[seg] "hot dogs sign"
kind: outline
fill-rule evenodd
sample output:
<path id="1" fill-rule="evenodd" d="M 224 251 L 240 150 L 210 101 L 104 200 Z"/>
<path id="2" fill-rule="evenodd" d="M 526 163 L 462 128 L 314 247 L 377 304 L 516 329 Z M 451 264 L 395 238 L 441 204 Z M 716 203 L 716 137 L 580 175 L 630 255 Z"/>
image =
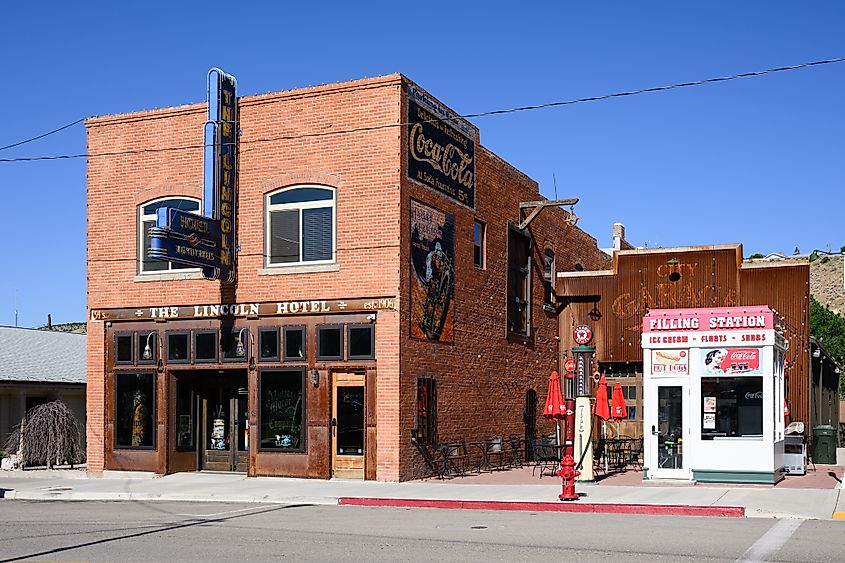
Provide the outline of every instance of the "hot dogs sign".
<path id="1" fill-rule="evenodd" d="M 672 349 L 668 350 L 652 350 L 652 373 L 659 374 L 685 374 L 689 373 L 689 350 L 677 350 Z"/>

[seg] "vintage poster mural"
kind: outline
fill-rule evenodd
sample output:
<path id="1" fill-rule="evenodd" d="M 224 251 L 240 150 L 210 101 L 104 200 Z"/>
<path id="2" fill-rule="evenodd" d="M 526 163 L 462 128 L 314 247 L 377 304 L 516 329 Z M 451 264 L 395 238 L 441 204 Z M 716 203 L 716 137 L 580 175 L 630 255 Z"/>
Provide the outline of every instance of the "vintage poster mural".
<path id="1" fill-rule="evenodd" d="M 701 352 L 702 364 L 702 373 L 710 375 L 735 374 L 751 375 L 756 374 L 762 374 L 761 357 L 761 348 L 703 348 Z"/>
<path id="2" fill-rule="evenodd" d="M 409 86 L 408 97 L 408 152 L 407 165 L 409 178 L 434 190 L 471 209 L 475 210 L 475 131 L 462 119 L 420 90 Z"/>
<path id="3" fill-rule="evenodd" d="M 455 229 L 454 218 L 451 214 L 440 211 L 411 199 L 410 212 L 411 246 L 411 314 L 410 329 L 412 338 L 444 343 L 452 343 L 454 335 L 454 243 Z"/>

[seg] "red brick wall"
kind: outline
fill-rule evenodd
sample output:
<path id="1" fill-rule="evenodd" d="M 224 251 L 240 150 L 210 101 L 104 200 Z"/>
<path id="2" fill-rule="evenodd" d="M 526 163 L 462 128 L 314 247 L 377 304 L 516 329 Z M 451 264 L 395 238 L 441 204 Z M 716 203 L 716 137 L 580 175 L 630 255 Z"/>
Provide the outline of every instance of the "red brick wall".
<path id="1" fill-rule="evenodd" d="M 239 99 L 241 125 L 238 211 L 239 277 L 234 297 L 238 302 L 282 300 L 398 296 L 399 126 L 347 133 L 342 132 L 376 125 L 398 124 L 400 76 L 395 75 Z M 166 195 L 202 196 L 202 150 L 205 104 L 187 106 L 87 120 L 89 154 L 125 151 L 154 151 L 88 159 L 88 307 L 98 308 L 210 303 L 220 302 L 220 284 L 201 280 L 134 282 L 137 271 L 137 205 Z M 264 194 L 277 188 L 302 182 L 323 183 L 337 188 L 338 230 L 338 271 L 267 276 L 258 274 L 263 265 Z M 88 323 L 89 439 L 90 468 L 96 472 L 103 468 L 103 390 L 104 375 L 102 323 Z M 398 386 L 397 313 L 380 312 L 376 335 L 379 397 L 395 397 Z M 379 448 L 388 448 L 381 459 L 398 458 L 387 441 L 379 440 Z M 159 150 L 178 146 L 193 146 L 184 150 Z M 391 472 L 388 463 L 382 471 Z"/>
<path id="2" fill-rule="evenodd" d="M 545 209 L 530 227 L 534 239 L 533 268 L 532 342 L 511 344 L 506 338 L 507 224 L 520 222 L 519 202 L 541 200 L 536 183 L 477 144 L 476 213 L 405 178 L 404 128 L 398 126 L 406 116 L 402 76 L 390 76 L 239 99 L 241 125 L 238 211 L 239 277 L 233 298 L 238 302 L 380 296 L 397 297 L 398 312 L 379 312 L 376 329 L 377 477 L 381 481 L 413 478 L 420 466 L 409 440 L 415 414 L 416 377 L 433 374 L 438 380 L 441 437 L 475 439 L 502 434 L 522 434 L 521 411 L 526 389 L 535 388 L 542 402 L 549 372 L 557 367 L 556 321 L 543 311 L 542 256 L 546 247 L 555 250 L 558 270 L 572 269 L 577 259 L 589 270 L 607 266 L 592 237 L 564 223 L 565 213 L 556 208 Z M 90 154 L 131 150 L 149 152 L 88 159 L 88 307 L 97 308 L 215 303 L 221 300 L 220 284 L 199 280 L 137 282 L 137 217 L 139 204 L 167 195 L 202 197 L 202 130 L 206 106 L 195 105 L 87 120 Z M 283 186 L 307 182 L 327 184 L 338 189 L 338 271 L 262 276 L 265 194 Z M 409 339 L 409 202 L 411 197 L 456 216 L 455 345 L 432 344 Z M 104 465 L 104 369 L 102 323 L 88 323 L 88 405 L 89 469 L 99 472 Z M 487 270 L 478 270 L 472 262 L 473 218 L 487 223 Z M 381 125 L 397 125 L 368 131 L 345 131 Z M 159 150 L 178 146 L 194 146 L 185 150 Z"/>
<path id="3" fill-rule="evenodd" d="M 507 257 L 508 223 L 520 224 L 519 202 L 541 201 L 538 184 L 476 142 L 476 211 L 475 212 L 402 176 L 402 303 L 408 303 L 410 282 L 410 198 L 455 215 L 455 333 L 453 345 L 424 342 L 409 338 L 410 314 L 407 305 L 401 311 L 401 403 L 399 431 L 400 461 L 400 479 L 410 479 L 422 474 L 422 461 L 410 442 L 411 431 L 416 421 L 416 380 L 423 375 L 437 378 L 438 407 L 438 433 L 441 440 L 457 439 L 476 440 L 511 434 L 523 435 L 522 412 L 526 391 L 532 387 L 538 394 L 538 431 L 547 430 L 541 414 L 550 372 L 557 368 L 557 317 L 543 312 L 543 253 L 547 247 L 555 251 L 557 270 L 573 270 L 576 262 L 581 262 L 585 269 L 600 269 L 609 266 L 609 258 L 597 248 L 595 239 L 577 228 L 565 224 L 566 213 L 555 207 L 544 209 L 528 228 L 534 239 L 532 267 L 532 343 L 509 342 L 506 336 Z M 487 269 L 479 270 L 473 263 L 473 220 L 485 222 L 487 237 Z M 406 157 L 403 143 L 403 170 Z"/>

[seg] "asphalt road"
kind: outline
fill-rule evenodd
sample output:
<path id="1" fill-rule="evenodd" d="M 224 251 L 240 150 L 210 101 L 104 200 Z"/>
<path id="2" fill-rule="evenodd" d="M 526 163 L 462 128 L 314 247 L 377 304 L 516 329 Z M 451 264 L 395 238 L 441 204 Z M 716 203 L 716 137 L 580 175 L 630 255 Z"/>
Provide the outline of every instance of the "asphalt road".
<path id="1" fill-rule="evenodd" d="M 372 508 L 298 505 L 257 505 L 212 503 L 19 501 L 0 500 L 0 561 L 126 562 L 231 561 L 466 561 L 651 561 L 842 561 L 845 550 L 845 522 L 821 521 L 513 512 L 457 510 Z"/>

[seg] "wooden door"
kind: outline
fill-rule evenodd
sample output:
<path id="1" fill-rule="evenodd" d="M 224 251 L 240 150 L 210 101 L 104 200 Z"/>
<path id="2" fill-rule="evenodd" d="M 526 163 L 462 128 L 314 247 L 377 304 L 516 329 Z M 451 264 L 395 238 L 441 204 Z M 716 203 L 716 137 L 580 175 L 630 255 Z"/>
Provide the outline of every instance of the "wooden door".
<path id="1" fill-rule="evenodd" d="M 332 391 L 332 438 L 331 442 L 332 452 L 332 477 L 364 479 L 365 441 L 365 394 L 364 375 L 352 373 L 334 373 Z"/>

